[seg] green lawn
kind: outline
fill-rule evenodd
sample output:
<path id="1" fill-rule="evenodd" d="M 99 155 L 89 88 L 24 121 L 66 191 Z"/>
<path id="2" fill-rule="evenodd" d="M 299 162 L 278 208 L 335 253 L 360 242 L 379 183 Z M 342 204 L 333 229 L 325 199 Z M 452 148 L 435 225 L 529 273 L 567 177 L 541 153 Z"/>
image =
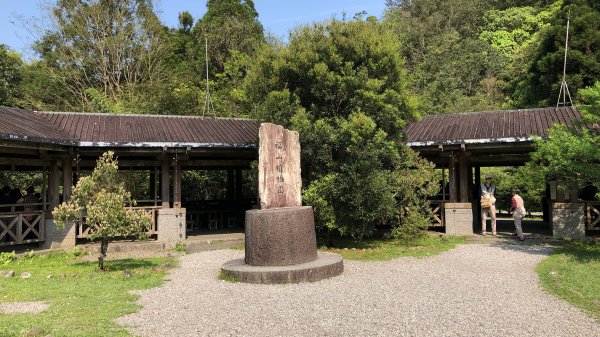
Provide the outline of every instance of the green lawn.
<path id="1" fill-rule="evenodd" d="M 56 336 L 130 336 L 126 329 L 116 324 L 115 318 L 134 312 L 139 309 L 135 302 L 137 296 L 127 293 L 135 289 L 146 289 L 160 285 L 167 270 L 175 266 L 177 262 L 174 258 L 107 260 L 108 272 L 97 272 L 97 262 L 75 262 L 72 254 L 63 253 L 51 255 L 23 258 L 7 263 L 0 262 L 0 270 L 15 270 L 15 277 L 0 279 L 0 302 L 29 301 L 43 301 L 51 305 L 46 311 L 38 314 L 0 314 L 0 336 L 23 336 L 33 328 L 42 328 L 44 337 L 47 333 Z M 28 279 L 19 278 L 20 272 L 29 272 L 33 276 Z M 128 268 L 131 272 L 131 276 L 127 277 L 124 272 Z"/>
<path id="2" fill-rule="evenodd" d="M 400 243 L 394 240 L 377 239 L 369 240 L 364 240 L 360 242 L 349 240 L 340 240 L 334 242 L 335 248 L 320 247 L 320 250 L 336 253 L 341 255 L 346 259 L 351 260 L 374 261 L 387 261 L 398 257 L 405 256 L 424 257 L 436 254 L 453 248 L 458 244 L 464 243 L 465 237 L 442 237 L 432 236 L 413 243 Z"/>
<path id="3" fill-rule="evenodd" d="M 542 286 L 549 292 L 567 301 L 591 314 L 600 323 L 600 243 L 595 243 L 569 243 L 564 247 L 559 249 L 552 255 L 540 263 L 536 270 L 541 280 Z"/>

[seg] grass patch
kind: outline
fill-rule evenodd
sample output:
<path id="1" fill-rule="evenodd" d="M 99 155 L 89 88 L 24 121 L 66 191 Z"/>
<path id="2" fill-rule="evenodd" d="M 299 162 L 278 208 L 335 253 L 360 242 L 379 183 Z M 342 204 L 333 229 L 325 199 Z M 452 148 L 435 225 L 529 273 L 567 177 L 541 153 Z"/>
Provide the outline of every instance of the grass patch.
<path id="1" fill-rule="evenodd" d="M 180 242 L 177 242 L 173 249 L 175 252 L 186 253 L 187 253 L 187 251 L 185 243 L 182 241 L 178 241 Z"/>
<path id="2" fill-rule="evenodd" d="M 169 258 L 106 260 L 108 272 L 97 272 L 97 262 L 74 262 L 75 254 L 61 253 L 17 259 L 0 265 L 0 270 L 15 270 L 15 277 L 4 279 L 0 282 L 0 302 L 31 301 L 42 301 L 51 305 L 49 309 L 39 314 L 8 314 L 0 313 L 0 336 L 23 336 L 33 328 L 43 329 L 43 335 L 50 334 L 54 336 L 130 336 L 126 329 L 116 324 L 115 318 L 135 312 L 140 308 L 135 303 L 138 296 L 128 293 L 130 290 L 152 288 L 161 284 L 166 271 L 176 266 L 176 259 Z M 22 280 L 18 277 L 24 271 L 32 274 L 31 278 Z"/>
<path id="3" fill-rule="evenodd" d="M 236 278 L 226 273 L 222 270 L 221 270 L 219 274 L 219 279 L 222 280 L 232 283 L 236 283 L 238 282 Z"/>
<path id="4" fill-rule="evenodd" d="M 238 250 L 244 250 L 245 248 L 245 243 L 242 242 L 242 243 L 232 245 L 226 248 L 229 248 L 227 249 Z"/>
<path id="5" fill-rule="evenodd" d="M 429 256 L 452 249 L 458 244 L 464 243 L 465 237 L 447 237 L 428 237 L 422 240 L 410 243 L 400 243 L 394 240 L 379 239 L 365 240 L 360 242 L 349 240 L 344 240 L 334 241 L 335 248 L 320 247 L 321 250 L 339 254 L 349 260 L 374 261 L 385 261 L 404 256 L 423 257 Z"/>
<path id="6" fill-rule="evenodd" d="M 552 255 L 541 262 L 536 269 L 541 281 L 543 288 L 550 293 L 582 309 L 587 312 L 600 323 L 600 243 L 588 243 L 572 242 L 559 249 Z"/>

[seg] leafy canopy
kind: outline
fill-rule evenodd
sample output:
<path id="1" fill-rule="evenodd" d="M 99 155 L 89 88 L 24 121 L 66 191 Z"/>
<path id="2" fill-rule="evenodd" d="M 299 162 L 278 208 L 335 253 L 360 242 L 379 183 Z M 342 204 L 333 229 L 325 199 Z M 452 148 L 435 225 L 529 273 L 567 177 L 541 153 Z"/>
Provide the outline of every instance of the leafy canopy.
<path id="1" fill-rule="evenodd" d="M 584 124 L 571 128 L 560 125 L 555 125 L 551 128 L 547 139 L 536 138 L 536 151 L 532 154 L 532 158 L 525 168 L 532 172 L 538 172 L 532 177 L 537 177 L 538 183 L 543 183 L 545 178 L 563 177 L 580 185 L 590 184 L 600 190 L 600 134 L 598 124 L 600 117 L 600 82 L 596 82 L 595 85 L 581 90 L 581 96 L 583 104 L 579 106 L 584 116 Z M 595 196 L 600 199 L 600 192 Z"/>
<path id="2" fill-rule="evenodd" d="M 408 90 L 409 81 L 401 55 L 397 52 L 401 45 L 397 37 L 373 18 L 356 19 L 347 22 L 336 20 L 300 27 L 292 33 L 289 46 L 275 44 L 261 50 L 244 84 L 244 96 L 248 107 L 258 119 L 277 123 L 301 132 L 304 200 L 315 208 L 317 225 L 321 228 L 360 239 L 372 235 L 376 224 L 399 224 L 398 204 L 415 204 L 408 194 L 424 197 L 414 189 L 424 184 L 418 177 L 426 180 L 432 173 L 431 167 L 420 161 L 403 144 L 401 131 L 405 123 L 417 117 L 416 105 Z M 411 207 L 417 213 L 423 209 Z"/>

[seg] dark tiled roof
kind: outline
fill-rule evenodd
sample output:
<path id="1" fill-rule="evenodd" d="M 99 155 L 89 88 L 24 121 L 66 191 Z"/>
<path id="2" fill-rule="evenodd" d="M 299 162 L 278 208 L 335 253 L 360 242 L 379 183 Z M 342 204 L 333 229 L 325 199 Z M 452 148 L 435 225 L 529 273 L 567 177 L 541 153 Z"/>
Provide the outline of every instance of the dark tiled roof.
<path id="1" fill-rule="evenodd" d="M 0 139 L 19 140 L 69 145 L 76 144 L 73 138 L 59 128 L 49 123 L 38 113 L 32 111 L 12 108 L 0 107 Z"/>
<path id="2" fill-rule="evenodd" d="M 33 135 L 35 131 L 43 130 L 47 133 L 38 132 L 36 135 L 51 141 L 58 139 L 73 141 L 80 146 L 161 146 L 175 147 L 180 146 L 203 147 L 253 147 L 257 139 L 259 125 L 257 121 L 245 119 L 211 118 L 145 115 L 127 115 L 53 112 L 33 112 L 25 110 L 2 108 L 10 111 L 14 122 L 4 128 L 0 126 L 0 137 L 5 138 L 18 132 L 24 135 Z M 26 127 L 20 126 L 27 123 Z"/>
<path id="3" fill-rule="evenodd" d="M 408 144 L 412 146 L 422 146 L 438 144 L 484 143 L 531 141 L 531 135 L 543 137 L 547 135 L 547 130 L 555 123 L 567 125 L 573 125 L 573 121 L 582 119 L 580 112 L 575 107 L 562 107 L 560 108 L 543 108 L 515 110 L 454 114 L 427 116 L 418 122 L 412 123 L 405 129 Z"/>
<path id="4" fill-rule="evenodd" d="M 184 116 L 129 115 L 77 113 L 42 112 L 42 116 L 50 122 L 64 130 L 69 136 L 77 140 L 84 146 L 109 144 L 114 145 L 126 145 L 157 143 L 166 143 L 196 146 L 247 146 L 254 145 L 258 134 L 259 123 L 253 120 L 245 119 L 215 118 L 207 118 Z"/>

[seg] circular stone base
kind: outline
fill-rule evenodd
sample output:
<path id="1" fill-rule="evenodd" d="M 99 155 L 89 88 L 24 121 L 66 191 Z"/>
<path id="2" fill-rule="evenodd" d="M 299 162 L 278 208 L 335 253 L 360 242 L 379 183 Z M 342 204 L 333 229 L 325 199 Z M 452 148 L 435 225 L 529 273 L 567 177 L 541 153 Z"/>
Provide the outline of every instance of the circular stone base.
<path id="1" fill-rule="evenodd" d="M 248 283 L 274 284 L 281 283 L 290 283 L 313 282 L 339 275 L 343 272 L 343 259 L 340 255 L 331 253 L 318 252 L 318 257 L 316 260 L 300 264 L 284 266 L 252 266 L 245 263 L 243 258 L 232 260 L 222 265 L 221 271 L 226 275 L 232 277 L 239 282 Z"/>

